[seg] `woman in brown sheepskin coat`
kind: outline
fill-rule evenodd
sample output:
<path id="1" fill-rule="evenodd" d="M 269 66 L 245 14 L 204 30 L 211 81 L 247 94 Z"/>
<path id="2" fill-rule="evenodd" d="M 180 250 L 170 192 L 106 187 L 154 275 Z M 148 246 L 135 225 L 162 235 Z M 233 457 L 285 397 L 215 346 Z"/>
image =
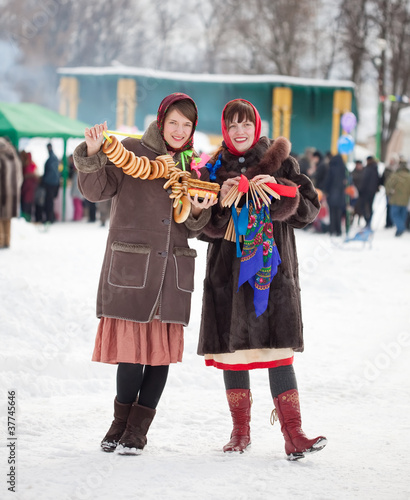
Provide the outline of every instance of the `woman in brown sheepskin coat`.
<path id="1" fill-rule="evenodd" d="M 208 199 L 203 201 L 191 200 L 191 211 L 184 223 L 177 223 L 173 217 L 173 201 L 164 187 L 164 178 L 145 180 L 128 175 L 110 161 L 102 149 L 103 135 L 108 126 L 105 122 L 85 130 L 85 141 L 75 149 L 74 158 L 81 193 L 92 203 L 112 199 L 110 225 L 97 296 L 97 315 L 100 319 L 93 354 L 93 361 L 117 364 L 117 392 L 114 402 L 114 419 L 100 446 L 106 452 L 115 452 L 123 455 L 140 454 L 147 442 L 147 434 L 166 383 L 170 364 L 181 361 L 184 343 L 183 327 L 189 323 L 191 296 L 193 289 L 196 251 L 188 246 L 188 239 L 197 236 L 211 217 L 208 208 L 214 203 Z M 135 155 L 153 160 L 159 155 L 170 154 L 181 165 L 181 156 L 187 151 L 192 153 L 194 132 L 197 122 L 197 109 L 194 101 L 187 95 L 179 92 L 165 97 L 158 108 L 157 121 L 152 122 L 141 139 L 127 138 L 123 141 L 124 147 Z"/>
<path id="2" fill-rule="evenodd" d="M 211 220 L 204 229 L 205 237 L 209 243 L 198 354 L 204 355 L 206 364 L 223 370 L 228 402 L 233 422 L 233 429 L 229 443 L 223 448 L 224 452 L 243 452 L 250 443 L 250 408 L 251 402 L 249 369 L 268 368 L 270 385 L 275 407 L 273 417 L 279 418 L 285 440 L 285 451 L 291 461 L 323 448 L 327 442 L 324 436 L 309 440 L 302 431 L 297 386 L 293 365 L 293 351 L 303 351 L 303 342 L 298 264 L 293 228 L 304 228 L 315 219 L 320 208 L 317 193 L 309 178 L 301 174 L 296 160 L 290 156 L 290 142 L 283 137 L 273 141 L 260 136 L 261 122 L 258 111 L 249 101 L 237 99 L 225 105 L 222 115 L 222 130 L 224 142 L 202 173 L 201 180 L 210 180 L 221 185 L 220 201 L 241 182 L 241 191 L 249 179 L 257 183 L 267 183 L 286 192 L 278 199 L 273 198 L 271 204 L 261 204 L 260 210 L 249 192 L 247 205 L 243 195 L 238 205 L 245 214 L 245 230 L 237 231 L 244 235 L 244 242 L 230 241 L 228 234 L 234 212 L 220 203 L 214 206 Z"/>

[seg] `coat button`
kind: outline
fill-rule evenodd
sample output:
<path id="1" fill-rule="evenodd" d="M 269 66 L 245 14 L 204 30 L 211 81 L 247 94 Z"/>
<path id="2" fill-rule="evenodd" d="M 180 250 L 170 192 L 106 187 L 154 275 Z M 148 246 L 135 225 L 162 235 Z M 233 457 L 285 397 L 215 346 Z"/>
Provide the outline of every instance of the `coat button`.
<path id="1" fill-rule="evenodd" d="M 241 169 L 241 173 L 245 173 L 247 170 L 247 168 L 246 167 L 242 167 Z"/>
<path id="2" fill-rule="evenodd" d="M 172 192 L 172 188 L 168 188 L 167 191 L 168 194 L 171 194 Z"/>
<path id="3" fill-rule="evenodd" d="M 239 163 L 244 163 L 245 162 L 245 158 L 243 157 L 239 157 L 238 159 Z"/>
<path id="4" fill-rule="evenodd" d="M 165 225 L 170 225 L 170 219 L 165 218 L 167 219 L 162 219 L 162 223 Z"/>
<path id="5" fill-rule="evenodd" d="M 166 258 L 168 256 L 168 252 L 164 251 L 160 252 L 158 252 L 158 255 L 164 258 Z"/>

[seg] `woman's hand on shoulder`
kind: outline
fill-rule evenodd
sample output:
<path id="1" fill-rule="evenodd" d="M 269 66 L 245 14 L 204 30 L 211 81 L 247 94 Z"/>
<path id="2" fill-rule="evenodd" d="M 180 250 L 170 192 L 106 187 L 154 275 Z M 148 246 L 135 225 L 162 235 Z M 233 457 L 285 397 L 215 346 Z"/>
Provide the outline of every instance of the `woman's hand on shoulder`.
<path id="1" fill-rule="evenodd" d="M 102 124 L 97 124 L 90 128 L 85 128 L 85 140 L 87 147 L 87 156 L 91 156 L 97 154 L 101 147 L 104 138 L 103 131 L 107 130 L 107 123 L 106 121 Z"/>
<path id="2" fill-rule="evenodd" d="M 264 183 L 277 183 L 276 179 L 272 176 L 266 175 L 260 174 L 262 175 L 258 175 L 253 178 L 252 181 L 257 185 Z"/>

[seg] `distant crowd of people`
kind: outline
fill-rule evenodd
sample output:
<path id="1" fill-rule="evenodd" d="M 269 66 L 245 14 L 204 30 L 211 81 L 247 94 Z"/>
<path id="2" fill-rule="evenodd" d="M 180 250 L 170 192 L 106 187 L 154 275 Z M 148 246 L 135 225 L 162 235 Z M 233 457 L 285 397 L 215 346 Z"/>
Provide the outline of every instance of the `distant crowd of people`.
<path id="1" fill-rule="evenodd" d="M 396 226 L 396 237 L 401 236 L 405 230 L 410 230 L 409 202 L 410 198 L 410 171 L 404 158 L 396 154 L 391 155 L 390 159 L 381 176 L 379 172 L 378 161 L 372 156 L 367 156 L 365 166 L 362 160 L 356 159 L 353 171 L 349 171 L 342 155 L 323 154 L 313 148 L 307 148 L 304 154 L 298 158 L 301 172 L 309 177 L 312 181 L 319 193 L 321 204 L 321 210 L 317 218 L 312 225 L 319 232 L 327 232 L 331 235 L 341 236 L 343 220 L 347 229 L 356 219 L 359 227 L 363 220 L 364 227 L 370 230 L 373 216 L 373 204 L 377 192 L 384 186 L 386 194 L 386 217 L 385 228 Z"/>
<path id="2" fill-rule="evenodd" d="M 29 222 L 48 224 L 54 223 L 61 215 L 61 204 L 57 199 L 63 182 L 61 162 L 54 152 L 51 144 L 47 144 L 48 157 L 45 163 L 43 175 L 39 174 L 37 166 L 34 162 L 31 153 L 23 150 L 18 152 L 10 141 L 4 137 L 0 137 L 0 249 L 10 247 L 10 237 L 11 219 L 17 217 L 23 217 Z M 77 186 L 77 172 L 71 155 L 68 159 L 68 178 L 66 203 L 73 205 L 67 211 L 70 215 L 68 220 L 79 221 L 85 219 L 89 222 L 96 222 L 98 214 L 101 225 L 104 226 L 109 218 L 111 202 L 92 203 L 84 199 Z"/>
<path id="3" fill-rule="evenodd" d="M 43 176 L 39 176 L 37 166 L 33 161 L 31 153 L 24 151 L 20 152 L 23 176 L 23 182 L 21 188 L 21 215 L 28 221 L 43 223 L 52 223 L 57 220 L 56 207 L 56 202 L 62 183 L 62 164 L 54 152 L 51 144 L 47 144 L 48 157 L 45 163 Z M 101 225 L 105 225 L 109 217 L 110 202 L 102 202 L 98 204 L 90 202 L 83 197 L 78 187 L 77 178 L 77 172 L 71 154 L 68 158 L 68 174 L 67 193 L 71 194 L 67 198 L 67 202 L 73 204 L 69 212 L 72 217 L 68 220 L 80 221 L 87 217 L 88 222 L 97 222 L 97 211 L 100 217 Z"/>

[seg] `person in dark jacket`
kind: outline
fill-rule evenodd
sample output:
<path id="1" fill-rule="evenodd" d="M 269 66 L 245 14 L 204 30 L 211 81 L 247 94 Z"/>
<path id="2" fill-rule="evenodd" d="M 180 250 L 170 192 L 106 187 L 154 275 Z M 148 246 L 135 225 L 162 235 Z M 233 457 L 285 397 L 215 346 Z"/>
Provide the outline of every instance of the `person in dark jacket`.
<path id="1" fill-rule="evenodd" d="M 410 199 L 410 172 L 405 162 L 401 161 L 397 171 L 391 174 L 386 181 L 386 191 L 391 209 L 391 213 L 392 219 L 396 227 L 395 237 L 400 237 L 404 232 L 406 228 L 406 222 L 408 214 L 408 206 Z"/>
<path id="2" fill-rule="evenodd" d="M 50 142 L 47 146 L 49 157 L 45 163 L 44 172 L 41 182 L 41 184 L 45 189 L 44 221 L 48 223 L 55 223 L 54 200 L 58 194 L 60 181 L 59 166 L 59 161 L 53 150 L 51 143 Z"/>
<path id="3" fill-rule="evenodd" d="M 396 172 L 399 167 L 400 161 L 400 156 L 396 153 L 392 153 L 388 163 L 385 168 L 381 177 L 381 183 L 385 188 L 389 177 L 391 174 Z M 389 201 L 389 197 L 386 192 L 386 219 L 385 228 L 393 227 L 393 221 L 391 215 L 391 207 Z"/>
<path id="4" fill-rule="evenodd" d="M 188 246 L 188 238 L 197 236 L 210 217 L 209 207 L 214 203 L 207 195 L 201 204 L 196 197 L 191 203 L 191 212 L 185 222 L 177 223 L 173 216 L 173 201 L 164 187 L 166 178 L 147 180 L 129 175 L 109 161 L 102 149 L 103 133 L 108 127 L 105 122 L 86 130 L 85 141 L 74 150 L 74 161 L 77 168 L 80 191 L 89 200 L 95 203 L 112 199 L 109 233 L 97 297 L 97 315 L 100 319 L 93 356 L 93 361 L 117 364 L 117 392 L 114 402 L 114 421 L 100 444 L 105 452 L 116 451 L 121 454 L 139 454 L 146 445 L 147 433 L 166 383 L 170 363 L 182 361 L 183 345 L 183 327 L 189 323 L 191 298 L 193 290 L 196 251 Z M 193 136 L 197 121 L 197 109 L 193 100 L 184 93 L 175 93 L 164 98 L 158 110 L 157 121 L 152 122 L 141 139 L 126 138 L 122 143 L 129 154 L 150 159 L 169 154 L 180 169 L 184 155 L 193 156 Z M 185 168 L 190 171 L 188 160 Z M 139 162 L 144 165 L 145 159 Z"/>
<path id="5" fill-rule="evenodd" d="M 213 207 L 211 221 L 205 226 L 203 238 L 209 241 L 198 352 L 205 357 L 205 364 L 223 370 L 226 394 L 233 422 L 233 429 L 230 440 L 223 448 L 224 452 L 243 452 L 250 443 L 250 411 L 251 401 L 249 369 L 268 368 L 270 386 L 275 408 L 272 416 L 279 418 L 285 441 L 285 450 L 289 460 L 296 460 L 325 446 L 326 438 L 308 439 L 301 429 L 299 399 L 293 363 L 294 351 L 304 351 L 297 257 L 293 228 L 303 228 L 314 220 L 320 209 L 317 193 L 310 179 L 300 173 L 298 163 L 290 154 L 290 142 L 284 138 L 278 138 L 273 142 L 265 137 L 260 137 L 261 119 L 255 107 L 247 101 L 237 98 L 226 105 L 222 114 L 222 131 L 224 142 L 202 173 L 201 180 L 209 179 L 221 185 L 220 198 L 222 202 L 238 192 L 239 182 L 242 190 L 248 191 L 238 202 L 239 216 L 236 209 L 226 207 L 220 202 Z M 272 200 L 270 204 L 254 194 L 252 184 L 249 193 L 249 180 L 253 183 L 269 183 L 277 189 L 282 188 L 288 195 Z M 236 216 L 241 222 L 243 241 L 241 245 L 236 232 L 232 238 L 232 226 L 236 225 Z"/>
<path id="6" fill-rule="evenodd" d="M 316 150 L 312 156 L 312 162 L 314 166 L 314 172 L 312 176 L 312 181 L 315 187 L 323 192 L 325 189 L 325 183 L 327 175 L 328 169 L 328 164 L 323 157 L 320 151 Z"/>
<path id="7" fill-rule="evenodd" d="M 341 228 L 342 219 L 346 206 L 346 197 L 345 190 L 347 183 L 347 176 L 348 174 L 346 166 L 340 154 L 337 154 L 330 159 L 328 174 L 325 183 L 325 189 L 327 197 L 327 202 L 329 207 L 330 227 L 329 231 L 331 235 L 341 236 L 342 232 L 342 226 Z"/>
<path id="8" fill-rule="evenodd" d="M 359 190 L 359 201 L 366 223 L 366 227 L 371 228 L 371 223 L 373 215 L 373 201 L 381 183 L 381 179 L 378 172 L 378 165 L 373 156 L 368 156 L 366 160 L 367 162 L 365 167 L 361 186 Z"/>

